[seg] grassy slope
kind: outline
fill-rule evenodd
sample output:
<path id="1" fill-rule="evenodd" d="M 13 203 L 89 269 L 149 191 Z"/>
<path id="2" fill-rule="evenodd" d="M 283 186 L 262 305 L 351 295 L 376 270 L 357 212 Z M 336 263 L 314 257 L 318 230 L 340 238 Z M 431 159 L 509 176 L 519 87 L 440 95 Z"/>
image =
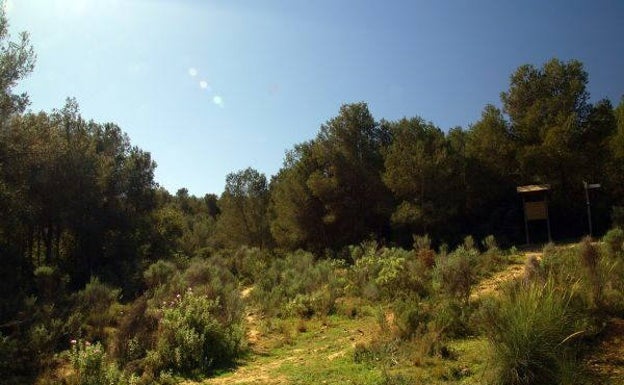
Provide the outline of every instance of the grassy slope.
<path id="1" fill-rule="evenodd" d="M 204 384 L 352 384 L 412 383 L 415 378 L 430 384 L 446 384 L 451 383 L 478 384 L 482 382 L 480 375 L 486 363 L 483 355 L 487 342 L 482 339 L 470 339 L 453 341 L 451 348 L 455 355 L 454 359 L 429 358 L 417 364 L 398 357 L 388 362 L 373 362 L 355 363 L 354 352 L 356 344 L 370 342 L 380 330 L 375 316 L 369 315 L 356 319 L 350 319 L 333 316 L 324 321 L 312 320 L 305 324 L 306 331 L 292 331 L 287 340 L 281 335 L 268 336 L 254 347 L 255 351 L 234 371 L 205 381 Z M 293 321 L 296 328 L 300 326 L 299 321 Z M 267 353 L 260 353 L 264 349 L 268 349 Z"/>
<path id="2" fill-rule="evenodd" d="M 259 330 L 270 328 L 265 326 L 272 321 L 259 321 L 253 317 L 247 317 L 248 336 L 252 336 L 251 352 L 235 370 L 204 381 L 203 384 L 376 384 L 393 384 L 412 383 L 416 380 L 429 384 L 482 384 L 487 359 L 483 353 L 487 348 L 487 341 L 481 337 L 451 341 L 452 358 L 424 357 L 417 362 L 410 361 L 402 355 L 390 356 L 390 360 L 355 363 L 354 354 L 356 345 L 370 343 L 381 331 L 374 309 L 354 319 L 335 315 L 324 320 L 315 319 L 307 321 L 291 320 L 279 321 L 278 332 L 264 334 Z M 476 291 L 493 292 L 501 281 L 517 277 L 525 258 L 517 258 L 507 269 L 480 283 Z"/>
<path id="3" fill-rule="evenodd" d="M 485 382 L 488 344 L 483 337 L 450 341 L 449 346 L 453 357 L 447 358 L 422 356 L 417 362 L 404 358 L 415 356 L 389 353 L 387 359 L 375 359 L 358 363 L 353 359 L 357 344 L 369 344 L 382 331 L 375 315 L 378 311 L 372 310 L 354 319 L 334 315 L 323 320 L 315 319 L 306 321 L 294 320 L 257 320 L 252 316 L 247 318 L 248 336 L 252 336 L 250 353 L 235 370 L 205 381 L 201 384 L 369 384 L 481 384 Z M 606 384 L 624 384 L 623 356 L 624 342 L 622 320 L 615 320 L 614 332 L 606 334 L 585 362 L 593 379 Z M 473 288 L 472 301 L 482 296 L 495 294 L 500 284 L 522 276 L 525 257 L 518 257 L 504 270 L 481 282 Z M 274 330 L 264 334 L 261 330 Z"/>

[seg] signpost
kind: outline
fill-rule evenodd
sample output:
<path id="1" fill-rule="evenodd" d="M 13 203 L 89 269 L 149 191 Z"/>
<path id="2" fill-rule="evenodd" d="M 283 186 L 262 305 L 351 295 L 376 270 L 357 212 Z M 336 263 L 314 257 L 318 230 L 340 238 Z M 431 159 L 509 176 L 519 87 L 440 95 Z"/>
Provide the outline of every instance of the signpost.
<path id="1" fill-rule="evenodd" d="M 589 194 L 589 190 L 592 189 L 600 188 L 602 186 L 599 184 L 588 184 L 588 183 L 584 181 L 583 183 L 585 191 L 586 202 L 587 208 L 588 221 L 589 229 L 589 236 L 592 237 L 593 235 L 592 222 L 591 211 L 591 207 Z"/>

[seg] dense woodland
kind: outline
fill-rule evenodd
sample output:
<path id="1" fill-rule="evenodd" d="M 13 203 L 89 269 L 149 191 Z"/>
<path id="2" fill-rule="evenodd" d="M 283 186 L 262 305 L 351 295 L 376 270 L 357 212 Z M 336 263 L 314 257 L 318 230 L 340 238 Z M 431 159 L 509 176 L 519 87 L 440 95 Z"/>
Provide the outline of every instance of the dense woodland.
<path id="1" fill-rule="evenodd" d="M 0 21 L 0 303 L 0 369 L 13 376 L 31 376 L 50 367 L 51 354 L 67 349 L 70 338 L 82 338 L 107 344 L 111 324 L 142 349 L 111 343 L 109 351 L 121 365 L 148 357 L 157 361 L 134 368 L 140 374 L 151 368 L 174 368 L 174 373 L 206 374 L 220 363 L 188 360 L 186 366 L 159 361 L 147 352 L 165 346 L 163 341 L 148 336 L 156 329 L 173 331 L 179 319 L 170 314 L 169 326 L 158 326 L 162 319 L 146 310 L 177 292 L 218 276 L 222 284 L 209 301 L 185 297 L 185 306 L 215 309 L 214 314 L 239 314 L 240 298 L 231 297 L 241 283 L 263 284 L 253 267 L 281 270 L 273 264 L 299 257 L 303 264 L 319 263 L 353 265 L 359 257 L 354 245 L 373 244 L 390 248 L 419 249 L 456 247 L 469 234 L 480 240 L 491 234 L 503 247 L 524 242 L 523 206 L 515 188 L 523 184 L 550 183 L 549 203 L 554 240 L 577 238 L 587 233 L 587 215 L 583 182 L 600 183 L 602 188 L 591 193 L 595 233 L 602 234 L 612 227 L 624 224 L 624 98 L 615 107 L 606 99 L 593 102 L 587 90 L 589 76 L 580 62 L 553 59 L 542 65 L 522 64 L 510 77 L 509 88 L 501 93 L 501 107 L 485 105 L 479 120 L 472 125 L 445 130 L 418 115 L 392 122 L 373 116 L 364 102 L 343 105 L 319 130 L 317 136 L 287 151 L 281 171 L 269 178 L 251 167 L 226 175 L 223 194 L 195 197 L 182 188 L 173 195 L 154 181 L 155 162 L 148 151 L 132 145 L 127 135 L 115 123 L 99 123 L 82 116 L 77 101 L 70 98 L 57 111 L 29 112 L 27 94 L 14 94 L 16 84 L 34 70 L 35 54 L 26 33 L 11 41 L 4 15 Z M 237 329 L 222 318 L 219 350 L 224 358 L 238 355 Z M 135 318 L 99 319 L 97 315 L 108 314 L 111 304 L 135 313 Z M 132 336 L 133 322 L 152 325 L 152 330 Z"/>

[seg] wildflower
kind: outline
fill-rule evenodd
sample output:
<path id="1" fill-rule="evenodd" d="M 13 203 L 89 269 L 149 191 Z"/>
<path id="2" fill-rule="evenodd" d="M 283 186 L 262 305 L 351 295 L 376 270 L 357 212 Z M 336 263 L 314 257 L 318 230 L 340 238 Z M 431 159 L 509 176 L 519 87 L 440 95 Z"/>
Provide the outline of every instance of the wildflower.
<path id="1" fill-rule="evenodd" d="M 181 296 L 182 295 L 178 294 L 177 293 L 176 298 L 180 299 L 178 298 L 181 298 Z"/>
<path id="2" fill-rule="evenodd" d="M 91 343 L 88 341 L 86 341 L 85 344 L 85 346 L 91 346 Z"/>
<path id="3" fill-rule="evenodd" d="M 75 345 L 77 342 L 77 340 L 75 339 L 73 339 L 69 342 L 73 345 Z"/>

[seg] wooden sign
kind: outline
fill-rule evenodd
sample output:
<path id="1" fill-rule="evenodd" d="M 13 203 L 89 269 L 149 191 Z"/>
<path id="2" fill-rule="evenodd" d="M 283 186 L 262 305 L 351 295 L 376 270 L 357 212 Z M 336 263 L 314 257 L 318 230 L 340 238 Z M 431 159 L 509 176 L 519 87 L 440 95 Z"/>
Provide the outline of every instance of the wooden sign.
<path id="1" fill-rule="evenodd" d="M 548 219 L 547 206 L 545 201 L 538 201 L 536 202 L 525 202 L 524 206 L 526 215 L 526 219 L 530 221 L 533 220 L 544 220 Z"/>

